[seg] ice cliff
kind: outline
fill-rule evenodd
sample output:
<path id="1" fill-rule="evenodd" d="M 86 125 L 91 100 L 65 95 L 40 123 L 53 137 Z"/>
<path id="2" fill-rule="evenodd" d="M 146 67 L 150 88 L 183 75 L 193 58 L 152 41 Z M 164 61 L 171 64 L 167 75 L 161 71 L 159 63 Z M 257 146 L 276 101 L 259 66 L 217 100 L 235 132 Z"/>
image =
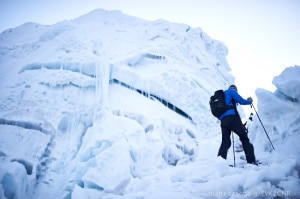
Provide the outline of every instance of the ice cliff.
<path id="1" fill-rule="evenodd" d="M 299 148 L 290 153 L 288 144 L 295 142 L 294 138 L 299 136 L 299 76 L 299 72 L 288 81 L 284 74 L 274 79 L 274 83 L 279 89 L 275 94 L 258 89 L 259 109 L 277 147 L 279 143 L 289 155 L 284 168 L 276 164 L 274 171 L 285 171 L 275 176 L 267 173 L 273 162 L 278 163 L 280 155 L 273 155 L 269 167 L 242 169 L 229 168 L 227 162 L 216 157 L 220 136 L 219 122 L 210 114 L 208 103 L 209 96 L 217 89 L 224 89 L 234 82 L 230 69 L 226 61 L 227 49 L 222 43 L 211 38 L 200 29 L 184 24 L 171 23 L 163 20 L 147 21 L 126 15 L 118 11 L 107 11 L 99 9 L 78 18 L 48 26 L 34 23 L 27 23 L 13 29 L 8 29 L 0 34 L 0 162 L 0 198 L 184 198 L 215 197 L 218 191 L 245 194 L 258 190 L 282 194 L 295 193 L 299 186 Z M 257 121 L 250 127 L 258 132 L 251 136 L 257 147 L 259 157 L 267 157 L 271 152 L 267 141 L 258 142 L 264 136 Z M 278 105 L 264 106 L 269 103 Z M 232 185 L 227 183 L 234 179 Z"/>

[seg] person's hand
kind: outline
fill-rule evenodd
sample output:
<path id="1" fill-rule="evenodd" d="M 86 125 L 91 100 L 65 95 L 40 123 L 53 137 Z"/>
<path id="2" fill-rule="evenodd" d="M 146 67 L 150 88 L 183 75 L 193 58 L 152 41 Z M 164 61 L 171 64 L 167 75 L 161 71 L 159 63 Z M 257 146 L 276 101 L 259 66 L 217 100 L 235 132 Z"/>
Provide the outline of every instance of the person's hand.
<path id="1" fill-rule="evenodd" d="M 250 97 L 248 97 L 247 100 L 251 101 L 252 104 L 253 100 L 251 97 Z"/>

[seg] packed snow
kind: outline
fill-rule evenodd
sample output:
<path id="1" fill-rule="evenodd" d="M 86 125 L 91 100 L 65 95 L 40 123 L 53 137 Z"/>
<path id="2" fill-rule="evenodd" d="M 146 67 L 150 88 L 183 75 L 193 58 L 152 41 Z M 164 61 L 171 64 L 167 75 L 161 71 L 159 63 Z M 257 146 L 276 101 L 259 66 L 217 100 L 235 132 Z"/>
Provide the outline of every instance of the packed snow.
<path id="1" fill-rule="evenodd" d="M 274 93 L 258 88 L 256 92 L 258 101 L 257 114 L 249 105 L 244 108 L 253 112 L 252 121 L 242 114 L 248 126 L 250 140 L 254 146 L 257 159 L 262 163 L 258 166 L 246 164 L 240 141 L 234 136 L 234 146 L 236 167 L 230 167 L 234 160 L 233 151 L 231 147 L 226 161 L 216 155 L 221 141 L 220 123 L 210 112 L 208 104 L 209 98 L 216 89 L 225 89 L 234 82 L 234 78 L 230 73 L 230 67 L 226 61 L 227 49 L 225 45 L 209 37 L 199 28 L 193 28 L 188 25 L 172 23 L 163 20 L 147 21 L 126 15 L 118 11 L 107 11 L 99 9 L 75 19 L 48 26 L 34 23 L 27 23 L 13 29 L 8 29 L 0 34 L 0 186 L 0 198 L 62 198 L 66 199 L 87 198 L 142 198 L 146 199 L 169 198 L 251 198 L 255 197 L 266 198 L 282 197 L 291 198 L 300 197 L 300 148 L 298 143 L 300 139 L 300 66 L 288 67 L 272 80 L 277 89 Z"/>

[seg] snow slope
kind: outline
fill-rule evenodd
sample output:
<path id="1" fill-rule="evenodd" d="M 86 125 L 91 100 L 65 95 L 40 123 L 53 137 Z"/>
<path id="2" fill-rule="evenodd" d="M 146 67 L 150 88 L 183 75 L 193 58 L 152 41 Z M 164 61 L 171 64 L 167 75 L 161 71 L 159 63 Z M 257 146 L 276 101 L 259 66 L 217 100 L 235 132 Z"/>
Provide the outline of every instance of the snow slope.
<path id="1" fill-rule="evenodd" d="M 220 135 L 219 122 L 209 113 L 208 98 L 218 88 L 226 89 L 235 80 L 230 74 L 230 68 L 226 62 L 227 48 L 221 43 L 212 39 L 199 28 L 195 29 L 185 24 L 170 23 L 164 20 L 148 21 L 125 15 L 118 11 L 107 11 L 99 9 L 73 20 L 61 22 L 51 26 L 29 23 L 5 31 L 0 34 L 0 162 L 0 198 L 161 198 L 254 197 L 294 196 L 299 195 L 299 148 L 295 143 L 299 138 L 299 66 L 288 68 L 279 76 L 274 78 L 274 84 L 279 90 L 274 93 L 257 89 L 259 113 L 277 150 L 272 151 L 256 116 L 253 123 L 249 124 L 250 138 L 254 144 L 257 158 L 267 163 L 259 166 L 247 165 L 242 168 L 227 167 L 234 160 L 231 154 L 226 161 L 216 156 L 221 139 Z M 237 138 L 235 142 L 237 163 L 242 165 L 244 156 Z"/>

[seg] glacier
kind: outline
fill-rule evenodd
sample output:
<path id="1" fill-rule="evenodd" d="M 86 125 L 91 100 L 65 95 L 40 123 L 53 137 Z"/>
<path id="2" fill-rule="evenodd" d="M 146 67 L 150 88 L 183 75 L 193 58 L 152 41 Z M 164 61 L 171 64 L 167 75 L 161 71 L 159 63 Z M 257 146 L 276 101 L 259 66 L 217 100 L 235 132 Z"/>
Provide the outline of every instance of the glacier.
<path id="1" fill-rule="evenodd" d="M 299 197 L 300 149 L 298 143 L 300 132 L 299 100 L 300 96 L 300 66 L 287 67 L 279 76 L 274 77 L 273 83 L 277 89 L 274 93 L 259 88 L 255 91 L 258 99 L 258 112 L 275 146 L 273 151 L 256 115 L 252 121 L 247 120 L 250 140 L 254 145 L 257 158 L 266 163 L 258 166 L 250 165 L 233 168 L 228 166 L 234 160 L 231 154 L 226 161 L 216 156 L 221 139 L 219 123 L 210 113 L 208 101 L 215 89 L 225 89 L 235 82 L 225 57 L 229 51 L 224 44 L 211 38 L 199 28 L 193 28 L 185 24 L 170 23 L 164 20 L 148 21 L 126 15 L 118 11 L 109 11 L 98 9 L 75 19 L 64 21 L 48 26 L 30 22 L 15 28 L 6 30 L 0 34 L 0 162 L 0 198 L 153 198 L 184 198 Z M 240 164 L 245 161 L 239 140 L 235 140 L 236 162 Z"/>

